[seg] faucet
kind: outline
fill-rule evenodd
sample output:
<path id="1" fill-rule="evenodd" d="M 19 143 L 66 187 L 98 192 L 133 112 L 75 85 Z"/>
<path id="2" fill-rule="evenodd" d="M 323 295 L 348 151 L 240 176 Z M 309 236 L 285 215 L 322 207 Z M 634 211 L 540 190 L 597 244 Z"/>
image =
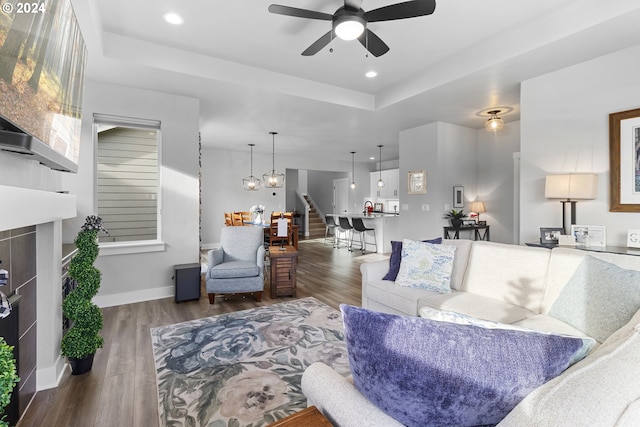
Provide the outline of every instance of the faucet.
<path id="1" fill-rule="evenodd" d="M 373 212 L 373 203 L 370 201 L 366 201 L 364 205 L 364 209 L 363 212 L 365 214 L 369 214 Z"/>

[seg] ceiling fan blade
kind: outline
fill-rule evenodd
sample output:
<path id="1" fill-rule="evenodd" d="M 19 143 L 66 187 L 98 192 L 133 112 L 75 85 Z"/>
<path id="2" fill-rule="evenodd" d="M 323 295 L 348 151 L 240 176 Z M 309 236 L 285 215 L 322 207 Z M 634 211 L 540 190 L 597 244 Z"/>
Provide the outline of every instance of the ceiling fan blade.
<path id="1" fill-rule="evenodd" d="M 327 20 L 331 21 L 333 19 L 333 15 L 321 12 L 314 11 L 303 9 L 273 4 L 268 7 L 269 12 L 276 14 L 304 18 L 320 20 Z"/>
<path id="2" fill-rule="evenodd" d="M 333 30 L 330 30 L 311 45 L 301 54 L 304 56 L 310 56 L 314 55 L 326 46 L 332 41 L 333 37 Z"/>
<path id="3" fill-rule="evenodd" d="M 367 28 L 366 30 L 358 39 L 363 46 L 372 54 L 376 57 L 378 57 L 388 52 L 389 48 L 377 35 Z"/>
<path id="4" fill-rule="evenodd" d="M 361 7 L 363 0 L 344 0 L 344 2 L 345 8 L 350 9 L 354 9 L 352 10 L 358 11 Z"/>
<path id="5" fill-rule="evenodd" d="M 375 22 L 402 19 L 423 16 L 432 14 L 435 10 L 436 4 L 435 0 L 416 0 L 412 1 L 407 1 L 383 7 L 366 12 L 365 13 L 365 17 L 368 22 Z"/>

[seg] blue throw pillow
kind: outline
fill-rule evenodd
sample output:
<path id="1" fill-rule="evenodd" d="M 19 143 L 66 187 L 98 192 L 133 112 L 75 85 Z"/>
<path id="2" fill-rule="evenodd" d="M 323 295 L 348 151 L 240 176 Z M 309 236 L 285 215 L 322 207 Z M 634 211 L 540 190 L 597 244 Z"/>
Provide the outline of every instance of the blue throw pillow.
<path id="1" fill-rule="evenodd" d="M 391 255 L 389 261 L 389 269 L 387 273 L 383 278 L 383 280 L 395 281 L 399 271 L 401 262 L 402 254 L 402 241 L 391 241 L 392 250 Z M 426 240 L 421 241 L 423 242 L 435 244 L 441 244 L 443 238 L 435 238 L 437 239 Z"/>
<path id="2" fill-rule="evenodd" d="M 361 393 L 382 410 L 406 426 L 473 426 L 499 423 L 530 391 L 565 371 L 576 352 L 580 351 L 583 341 L 579 338 L 501 329 L 487 329 L 475 326 L 448 323 L 415 317 L 393 315 L 342 304 L 341 308 L 345 329 L 345 336 L 354 384 Z"/>

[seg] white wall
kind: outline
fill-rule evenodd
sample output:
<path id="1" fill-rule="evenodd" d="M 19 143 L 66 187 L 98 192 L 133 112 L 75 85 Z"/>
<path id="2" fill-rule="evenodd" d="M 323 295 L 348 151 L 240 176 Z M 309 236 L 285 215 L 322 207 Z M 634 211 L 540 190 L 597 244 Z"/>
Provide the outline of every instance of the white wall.
<path id="1" fill-rule="evenodd" d="M 92 128 L 93 113 L 98 113 L 136 118 L 161 120 L 161 194 L 162 210 L 160 227 L 165 249 L 159 252 L 112 255 L 100 254 L 95 266 L 102 272 L 101 288 L 95 303 L 102 306 L 127 303 L 173 295 L 173 265 L 199 262 L 198 134 L 199 126 L 199 100 L 192 98 L 91 81 L 86 81 L 83 111 L 82 138 L 79 173 L 69 179 L 68 185 L 78 197 L 78 216 L 76 220 L 64 224 L 64 241 L 72 241 L 87 215 L 95 214 L 95 147 Z"/>
<path id="2" fill-rule="evenodd" d="M 640 221 L 640 213 L 609 213 L 609 151 L 608 114 L 633 109 L 640 107 L 640 80 L 637 73 L 640 68 L 640 45 L 523 82 L 521 92 L 521 242 L 538 241 L 540 226 L 561 226 L 561 210 L 559 201 L 544 199 L 544 179 L 547 174 L 562 172 L 591 172 L 599 175 L 598 200 L 578 201 L 577 206 L 577 222 L 581 224 L 606 226 L 607 245 L 626 246 L 627 228 L 638 228 Z"/>

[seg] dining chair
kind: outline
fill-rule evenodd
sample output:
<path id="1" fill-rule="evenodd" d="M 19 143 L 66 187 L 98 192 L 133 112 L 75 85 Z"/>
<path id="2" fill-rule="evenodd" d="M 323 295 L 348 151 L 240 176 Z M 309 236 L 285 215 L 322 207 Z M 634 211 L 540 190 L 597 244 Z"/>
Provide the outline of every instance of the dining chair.
<path id="1" fill-rule="evenodd" d="M 233 226 L 233 220 L 232 213 L 230 212 L 224 212 L 224 218 L 225 226 Z"/>

